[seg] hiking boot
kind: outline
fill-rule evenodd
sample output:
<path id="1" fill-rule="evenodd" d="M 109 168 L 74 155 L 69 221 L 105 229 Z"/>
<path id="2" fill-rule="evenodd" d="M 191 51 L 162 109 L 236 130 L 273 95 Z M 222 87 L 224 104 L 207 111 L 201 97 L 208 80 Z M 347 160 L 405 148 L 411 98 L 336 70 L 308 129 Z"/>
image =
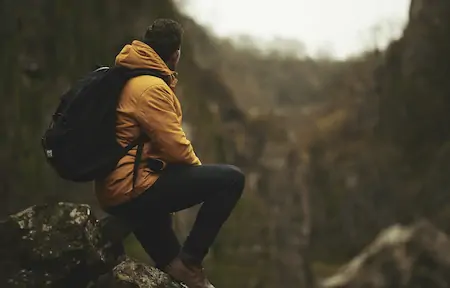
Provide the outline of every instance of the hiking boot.
<path id="1" fill-rule="evenodd" d="M 186 265 L 178 256 L 164 269 L 166 273 L 176 280 L 185 284 L 189 288 L 215 288 L 209 281 L 206 277 L 203 267 L 198 267 L 191 265 Z"/>

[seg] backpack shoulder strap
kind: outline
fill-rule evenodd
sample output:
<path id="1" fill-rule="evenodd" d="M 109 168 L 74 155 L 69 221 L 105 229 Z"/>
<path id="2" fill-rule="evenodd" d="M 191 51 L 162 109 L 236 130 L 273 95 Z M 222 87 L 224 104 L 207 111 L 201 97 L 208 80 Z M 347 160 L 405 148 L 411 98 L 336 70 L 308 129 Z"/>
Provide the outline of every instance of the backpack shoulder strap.
<path id="1" fill-rule="evenodd" d="M 137 149 L 134 163 L 133 172 L 133 192 L 135 189 L 136 183 L 139 170 L 139 166 L 141 162 L 142 155 L 146 137 L 141 137 L 131 143 L 131 144 L 126 148 L 131 147 L 128 151 L 137 146 Z M 158 159 L 154 159 L 150 158 L 151 159 L 146 159 L 147 165 L 154 171 L 159 171 L 159 172 L 163 170 L 165 165 L 162 161 Z"/>
<path id="2" fill-rule="evenodd" d="M 113 69 L 115 70 L 119 70 L 124 75 L 126 79 L 130 79 L 136 77 L 146 75 L 148 75 L 160 78 L 166 82 L 167 83 L 169 82 L 170 78 L 171 77 L 162 74 L 161 71 L 153 69 L 147 68 L 139 68 L 131 69 L 121 66 L 114 66 Z"/>
<path id="3" fill-rule="evenodd" d="M 133 191 L 135 190 L 135 186 L 136 184 L 139 167 L 139 165 L 141 161 L 143 151 L 143 147 L 146 140 L 146 136 L 140 136 L 135 140 L 133 141 L 124 148 L 125 152 L 129 152 L 132 149 L 137 146 L 137 149 L 134 163 L 133 172 L 133 183 L 132 181 L 133 187 Z"/>
<path id="4" fill-rule="evenodd" d="M 132 186 L 134 192 L 135 189 L 135 186 L 136 184 L 139 167 L 139 165 L 141 161 L 143 149 L 144 143 L 139 143 L 137 147 L 137 150 L 134 164 L 133 171 L 133 183 L 132 181 L 133 187 Z"/>

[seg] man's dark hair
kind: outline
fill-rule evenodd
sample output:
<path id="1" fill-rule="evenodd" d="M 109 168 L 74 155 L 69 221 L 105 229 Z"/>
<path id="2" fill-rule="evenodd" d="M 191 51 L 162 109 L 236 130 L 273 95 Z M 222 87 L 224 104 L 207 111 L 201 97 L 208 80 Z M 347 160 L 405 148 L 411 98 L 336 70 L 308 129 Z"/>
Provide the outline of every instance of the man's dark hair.
<path id="1" fill-rule="evenodd" d="M 183 31 L 182 26 L 177 22 L 173 20 L 169 19 L 158 19 L 153 22 L 153 24 L 147 28 L 143 41 L 152 48 L 153 48 L 158 55 L 165 61 L 169 60 L 170 56 L 180 48 L 181 46 Z"/>

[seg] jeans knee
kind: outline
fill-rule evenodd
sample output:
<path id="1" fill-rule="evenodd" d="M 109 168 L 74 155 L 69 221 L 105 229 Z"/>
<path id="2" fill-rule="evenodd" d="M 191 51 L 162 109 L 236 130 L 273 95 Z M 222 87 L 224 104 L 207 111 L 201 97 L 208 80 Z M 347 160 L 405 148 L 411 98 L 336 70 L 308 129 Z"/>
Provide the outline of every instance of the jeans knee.
<path id="1" fill-rule="evenodd" d="M 245 184 L 245 175 L 240 168 L 237 167 L 233 165 L 227 165 L 228 175 L 229 178 L 233 186 L 235 191 L 239 196 L 242 194 Z"/>

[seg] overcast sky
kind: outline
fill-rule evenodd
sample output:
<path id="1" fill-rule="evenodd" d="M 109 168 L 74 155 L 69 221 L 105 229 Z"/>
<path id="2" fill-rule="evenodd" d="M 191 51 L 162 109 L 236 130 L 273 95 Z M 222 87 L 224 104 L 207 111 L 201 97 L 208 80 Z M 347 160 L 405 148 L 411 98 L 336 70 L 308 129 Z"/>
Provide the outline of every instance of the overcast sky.
<path id="1" fill-rule="evenodd" d="M 335 57 L 342 58 L 358 52 L 373 44 L 374 39 L 383 46 L 393 37 L 398 37 L 407 19 L 410 0 L 270 0 L 178 0 L 185 3 L 185 11 L 199 23 L 208 26 L 216 35 L 225 37 L 246 34 L 262 39 L 269 40 L 278 37 L 296 39 L 305 43 L 308 51 L 312 54 L 319 49 L 325 47 L 329 50 L 333 50 Z M 373 26 L 379 26 L 383 27 L 375 36 Z"/>

